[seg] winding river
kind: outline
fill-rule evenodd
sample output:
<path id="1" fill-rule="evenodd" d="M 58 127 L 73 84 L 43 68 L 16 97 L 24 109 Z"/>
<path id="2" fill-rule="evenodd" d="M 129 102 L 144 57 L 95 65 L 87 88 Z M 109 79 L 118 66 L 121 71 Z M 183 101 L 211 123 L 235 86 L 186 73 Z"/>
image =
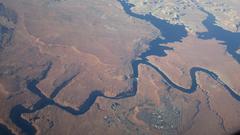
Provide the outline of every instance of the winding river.
<path id="1" fill-rule="evenodd" d="M 49 63 L 46 69 L 42 72 L 42 76 L 34 80 L 27 81 L 27 87 L 33 94 L 37 95 L 40 99 L 32 108 L 26 108 L 20 104 L 13 107 L 10 113 L 10 118 L 22 131 L 22 133 L 29 135 L 34 135 L 37 131 L 35 127 L 28 121 L 22 118 L 21 115 L 24 114 L 37 112 L 47 106 L 55 106 L 73 115 L 81 115 L 88 111 L 95 101 L 97 97 L 104 97 L 110 99 L 121 99 L 130 97 L 135 96 L 137 92 L 138 80 L 138 65 L 143 64 L 150 67 L 159 73 L 171 87 L 175 88 L 185 93 L 191 94 L 196 91 L 198 86 L 196 76 L 196 72 L 203 72 L 207 74 L 212 78 L 224 86 L 227 91 L 231 94 L 234 99 L 240 101 L 240 96 L 236 93 L 219 78 L 217 74 L 204 68 L 200 67 L 194 67 L 190 70 L 190 74 L 192 81 L 190 88 L 184 88 L 180 86 L 175 83 L 159 68 L 155 66 L 148 61 L 147 56 L 155 56 L 162 57 L 166 56 L 165 50 L 174 49 L 166 46 L 162 46 L 160 45 L 173 42 L 181 42 L 181 40 L 187 36 L 187 32 L 183 25 L 175 25 L 171 24 L 164 20 L 154 17 L 151 13 L 144 15 L 134 13 L 131 9 L 134 5 L 130 4 L 125 0 L 118 0 L 122 6 L 124 10 L 128 15 L 136 18 L 151 23 L 155 27 L 161 31 L 161 36 L 165 38 L 158 37 L 153 40 L 149 43 L 149 49 L 144 52 L 139 56 L 140 60 L 132 60 L 133 77 L 132 81 L 132 85 L 130 89 L 123 92 L 114 97 L 107 97 L 99 90 L 92 92 L 83 104 L 77 109 L 67 106 L 62 105 L 54 101 L 54 97 L 67 85 L 67 81 L 60 87 L 52 93 L 50 97 L 46 97 L 36 86 L 40 81 L 46 78 L 49 71 L 51 67 L 51 63 Z M 199 33 L 199 37 L 206 39 L 214 37 L 216 38 L 215 32 L 217 31 L 218 27 L 212 26 L 215 21 L 212 16 L 208 12 L 208 17 L 203 23 L 209 30 L 209 32 L 203 33 Z M 229 53 L 236 48 L 233 46 L 229 45 Z M 229 32 L 221 29 L 221 33 L 225 34 L 229 34 Z M 235 57 L 234 54 L 232 54 L 234 58 L 238 60 L 238 56 Z M 225 38 L 217 37 L 217 39 L 223 39 Z M 232 43 L 226 42 L 227 45 Z M 231 38 L 231 32 L 229 36 Z"/>

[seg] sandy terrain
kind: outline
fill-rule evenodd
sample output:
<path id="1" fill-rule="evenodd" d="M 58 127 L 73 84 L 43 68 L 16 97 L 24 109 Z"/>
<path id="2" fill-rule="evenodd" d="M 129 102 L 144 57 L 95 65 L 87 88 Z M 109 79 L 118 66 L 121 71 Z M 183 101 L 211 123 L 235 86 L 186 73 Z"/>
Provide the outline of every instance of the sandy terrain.
<path id="1" fill-rule="evenodd" d="M 205 14 L 199 10 L 198 6 L 202 7 L 207 11 L 214 15 L 216 18 L 216 24 L 221 27 L 232 32 L 239 31 L 238 26 L 239 28 L 240 17 L 237 15 L 240 13 L 239 4 L 240 4 L 238 0 L 223 0 L 219 1 L 197 0 L 159 0 L 161 1 L 151 0 L 146 1 L 144 0 L 130 0 L 130 4 L 131 3 L 135 4 L 134 11 L 139 13 L 146 14 L 150 12 L 155 16 L 162 18 L 171 22 L 172 23 L 184 24 L 189 32 L 204 31 L 205 29 L 201 22 L 206 16 L 206 14 Z"/>
<path id="2" fill-rule="evenodd" d="M 150 63 L 160 70 L 175 84 L 188 90 L 193 83 L 189 71 L 194 67 L 204 68 L 218 75 L 218 80 L 203 72 L 196 72 L 196 89 L 191 93 L 182 92 L 171 84 L 151 66 L 144 64 L 138 65 L 138 78 L 133 77 L 131 61 L 137 58 L 146 49 L 148 43 L 161 33 L 154 28 L 151 24 L 128 16 L 124 11 L 120 3 L 116 1 L 98 0 L 41 0 L 0 0 L 7 9 L 0 19 L 0 27 L 6 28 L 4 35 L 4 42 L 1 42 L 0 51 L 0 108 L 0 123 L 6 126 L 12 133 L 20 135 L 24 134 L 19 123 L 34 129 L 38 135 L 50 135 L 54 134 L 63 135 L 69 134 L 74 135 L 82 134 L 87 135 L 113 135 L 160 135 L 177 135 L 211 135 L 215 134 L 222 135 L 230 134 L 240 129 L 240 102 L 232 96 L 220 82 L 221 81 L 231 88 L 236 94 L 240 95 L 240 65 L 225 50 L 224 46 L 218 40 L 200 40 L 195 34 L 191 33 L 181 41 L 162 45 L 172 48 L 165 57 L 151 56 L 147 57 Z M 81 113 L 81 105 L 85 105 L 88 98 L 96 89 L 106 96 L 113 97 L 124 91 L 131 90 L 133 80 L 138 82 L 136 95 L 121 99 L 111 99 L 104 97 L 95 98 L 90 107 L 85 113 Z M 182 21 L 187 24 L 187 29 L 192 27 L 196 30 L 203 31 L 207 30 L 200 23 L 206 15 L 195 9 L 192 13 L 200 15 L 194 20 L 187 20 L 193 15 L 184 16 Z M 13 109 L 20 106 L 26 112 L 13 116 L 19 112 Z M 10 17 L 16 12 L 17 21 Z M 144 13 L 144 11 L 139 11 L 137 5 L 133 11 Z M 235 0 L 231 0 L 230 5 L 234 5 Z M 212 12 L 218 17 L 219 12 Z M 218 25 L 225 26 L 225 24 L 220 24 L 218 19 Z M 233 26 L 226 29 L 234 30 Z M 68 110 L 78 110 L 72 113 Z M 153 14 L 159 17 L 166 18 L 156 15 L 158 11 Z M 239 9 L 235 6 L 234 11 Z M 35 86 L 32 82 L 36 81 Z"/>

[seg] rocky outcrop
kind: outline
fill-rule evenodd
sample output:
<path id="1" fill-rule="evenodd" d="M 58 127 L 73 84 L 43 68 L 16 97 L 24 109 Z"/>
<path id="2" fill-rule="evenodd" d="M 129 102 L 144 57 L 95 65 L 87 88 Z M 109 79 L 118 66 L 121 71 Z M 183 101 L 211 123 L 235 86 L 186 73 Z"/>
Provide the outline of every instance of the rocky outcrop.
<path id="1" fill-rule="evenodd" d="M 4 6 L 1 2 L 0 4 L 0 48 L 4 48 L 4 47 L 8 46 L 13 36 L 14 31 L 15 27 L 15 25 L 17 22 L 17 14 L 13 11 Z"/>

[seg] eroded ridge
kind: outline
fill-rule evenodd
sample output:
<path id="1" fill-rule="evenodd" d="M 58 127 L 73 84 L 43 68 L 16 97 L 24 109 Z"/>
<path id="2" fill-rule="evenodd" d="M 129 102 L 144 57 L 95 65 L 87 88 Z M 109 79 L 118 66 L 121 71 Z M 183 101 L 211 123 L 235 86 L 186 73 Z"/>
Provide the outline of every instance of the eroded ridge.
<path id="1" fill-rule="evenodd" d="M 9 45 L 12 39 L 14 33 L 15 27 L 16 22 L 17 24 L 17 16 L 15 12 L 11 10 L 4 6 L 4 4 L 0 3 L 0 49 L 5 47 Z"/>

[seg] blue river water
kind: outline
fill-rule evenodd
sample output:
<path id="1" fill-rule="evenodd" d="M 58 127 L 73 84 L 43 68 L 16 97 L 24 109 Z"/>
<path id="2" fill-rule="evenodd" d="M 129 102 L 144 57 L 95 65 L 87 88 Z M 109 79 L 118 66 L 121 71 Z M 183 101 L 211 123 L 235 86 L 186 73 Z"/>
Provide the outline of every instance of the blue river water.
<path id="1" fill-rule="evenodd" d="M 206 20 L 203 21 L 204 26 L 209 30 L 207 32 L 197 33 L 199 38 L 202 39 L 208 40 L 210 39 L 214 39 L 224 42 L 221 44 L 226 46 L 227 53 L 228 52 L 240 65 L 240 54 L 236 52 L 240 49 L 240 32 L 233 32 L 225 30 L 222 28 L 216 25 L 215 24 L 216 19 L 215 16 L 206 11 L 202 8 L 199 9 L 208 15 Z"/>
<path id="2" fill-rule="evenodd" d="M 175 25 L 171 24 L 164 20 L 154 17 L 151 13 L 144 15 L 139 14 L 135 13 L 131 10 L 134 5 L 130 4 L 125 0 L 118 0 L 122 6 L 126 14 L 133 17 L 148 22 L 161 31 L 161 37 L 165 37 L 160 39 L 160 36 L 152 40 L 149 44 L 149 49 L 144 52 L 140 55 L 138 60 L 132 60 L 133 77 L 132 81 L 132 85 L 130 89 L 123 92 L 114 97 L 108 97 L 103 94 L 100 90 L 96 90 L 92 92 L 83 104 L 77 109 L 67 106 L 62 105 L 54 101 L 54 97 L 59 93 L 68 82 L 64 82 L 61 87 L 59 87 L 52 93 L 50 97 L 46 97 L 36 86 L 40 81 L 46 78 L 49 71 L 51 67 L 51 63 L 49 63 L 46 69 L 42 72 L 42 76 L 33 80 L 27 81 L 27 87 L 33 94 L 37 95 L 40 99 L 31 109 L 27 108 L 20 104 L 13 107 L 10 113 L 10 118 L 22 131 L 22 133 L 29 135 L 34 135 L 37 131 L 35 127 L 30 122 L 26 120 L 21 117 L 22 114 L 31 113 L 37 112 L 47 106 L 55 106 L 73 115 L 81 115 L 87 112 L 91 107 L 94 103 L 97 97 L 104 97 L 110 99 L 119 99 L 128 98 L 136 95 L 137 91 L 138 81 L 138 65 L 143 64 L 150 67 L 159 73 L 171 87 L 175 88 L 185 93 L 191 94 L 197 90 L 197 85 L 196 72 L 203 72 L 207 74 L 215 80 L 222 84 L 225 88 L 232 96 L 236 100 L 240 101 L 240 96 L 237 94 L 219 78 L 217 74 L 201 67 L 194 67 L 190 70 L 190 74 L 192 81 L 190 88 L 184 88 L 176 84 L 159 68 L 148 62 L 147 56 L 156 56 L 163 57 L 167 55 L 165 52 L 167 50 L 172 50 L 174 49 L 166 46 L 161 46 L 161 44 L 169 43 L 174 42 L 179 42 L 188 35 L 184 25 Z M 226 41 L 226 45 L 229 46 L 229 54 L 230 52 L 237 61 L 239 57 L 230 51 L 236 49 L 232 44 L 236 42 L 231 40 L 231 42 L 215 33 L 216 31 L 218 32 L 219 27 L 215 26 L 214 23 L 215 22 L 212 15 L 206 12 L 208 14 L 208 18 L 202 23 L 208 28 L 209 31 L 204 33 L 198 33 L 200 38 L 206 39 L 213 38 Z M 221 29 L 220 33 L 228 35 L 230 32 Z M 229 36 L 231 38 L 231 32 Z"/>
<path id="3" fill-rule="evenodd" d="M 4 125 L 0 123 L 0 135 L 14 135 L 11 131 L 10 129 L 9 129 Z"/>

